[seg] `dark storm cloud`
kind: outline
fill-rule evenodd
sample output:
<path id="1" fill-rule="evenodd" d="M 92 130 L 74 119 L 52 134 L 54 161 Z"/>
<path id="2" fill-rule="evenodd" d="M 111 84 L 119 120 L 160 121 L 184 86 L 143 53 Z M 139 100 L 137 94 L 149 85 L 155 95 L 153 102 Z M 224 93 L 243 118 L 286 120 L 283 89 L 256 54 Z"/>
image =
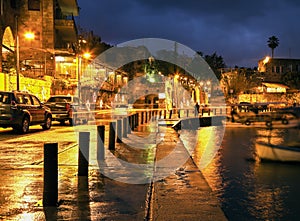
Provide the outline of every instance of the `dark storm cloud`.
<path id="1" fill-rule="evenodd" d="M 197 1 L 187 0 L 183 1 L 163 0 L 150 0 L 146 1 L 136 0 L 124 0 L 120 1 L 114 0 L 78 0 L 81 10 L 81 14 L 79 20 L 80 25 L 96 32 L 104 41 L 112 44 L 116 44 L 135 39 L 152 37 L 159 38 L 163 38 L 176 41 L 189 47 L 196 51 L 202 51 L 206 54 L 210 54 L 216 52 L 224 58 L 227 65 L 232 66 L 236 65 L 253 67 L 257 65 L 257 61 L 264 56 L 270 54 L 270 50 L 267 45 L 267 40 L 270 36 L 274 35 L 278 37 L 280 41 L 279 47 L 275 49 L 275 56 L 280 57 L 300 57 L 300 44 L 298 40 L 300 30 L 298 26 L 298 18 L 300 14 L 300 1 L 296 0 L 254 0 L 250 1 L 234 0 L 217 0 Z"/>

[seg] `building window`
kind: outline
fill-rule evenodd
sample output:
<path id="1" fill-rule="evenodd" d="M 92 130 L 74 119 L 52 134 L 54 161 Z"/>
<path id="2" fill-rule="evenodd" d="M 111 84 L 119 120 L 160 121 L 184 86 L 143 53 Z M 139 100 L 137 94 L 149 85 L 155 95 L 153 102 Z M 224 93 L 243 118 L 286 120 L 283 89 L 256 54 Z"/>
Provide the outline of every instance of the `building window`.
<path id="1" fill-rule="evenodd" d="M 280 73 L 280 67 L 278 66 L 276 66 L 276 73 Z"/>
<path id="2" fill-rule="evenodd" d="M 40 0 L 28 0 L 28 10 L 36 11 L 40 11 Z"/>

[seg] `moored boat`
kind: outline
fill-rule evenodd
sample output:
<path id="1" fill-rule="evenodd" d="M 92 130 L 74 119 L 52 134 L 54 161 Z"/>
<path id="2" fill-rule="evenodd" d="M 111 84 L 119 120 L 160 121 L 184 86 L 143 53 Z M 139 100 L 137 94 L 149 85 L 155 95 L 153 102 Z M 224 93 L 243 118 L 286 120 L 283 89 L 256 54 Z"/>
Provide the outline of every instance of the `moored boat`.
<path id="1" fill-rule="evenodd" d="M 264 160 L 272 161 L 289 162 L 300 162 L 300 142 L 295 142 L 277 145 L 272 144 L 268 142 L 258 141 L 256 144 L 256 153 L 259 158 L 259 159 Z"/>
<path id="2" fill-rule="evenodd" d="M 247 128 L 251 127 L 256 128 L 271 128 L 275 129 L 284 128 L 298 128 L 300 125 L 300 123 L 298 119 L 292 119 L 287 122 L 283 123 L 283 122 L 278 120 L 276 121 L 272 121 L 268 123 L 266 122 L 252 122 L 251 124 L 247 124 L 238 122 L 224 121 L 223 124 L 224 125 L 229 128 L 234 127 Z"/>

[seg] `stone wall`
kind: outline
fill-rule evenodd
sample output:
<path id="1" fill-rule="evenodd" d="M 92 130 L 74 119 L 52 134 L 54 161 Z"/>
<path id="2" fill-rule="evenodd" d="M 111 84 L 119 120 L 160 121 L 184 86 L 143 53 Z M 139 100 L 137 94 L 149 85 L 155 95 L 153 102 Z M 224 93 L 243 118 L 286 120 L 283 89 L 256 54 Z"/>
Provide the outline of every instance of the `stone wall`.
<path id="1" fill-rule="evenodd" d="M 52 78 L 48 76 L 44 77 L 44 79 L 34 79 L 21 76 L 20 77 L 20 90 L 23 91 L 27 91 L 37 96 L 41 101 L 45 101 L 46 100 L 50 97 L 51 93 Z M 0 91 L 11 91 L 16 90 L 16 74 L 14 73 L 9 73 L 3 74 L 5 73 L 0 73 L 0 83 L 1 81 L 0 87 Z"/>
<path id="2" fill-rule="evenodd" d="M 28 10 L 28 0 L 25 0 L 26 4 L 20 9 L 19 35 L 20 49 L 20 59 L 21 65 L 27 66 L 34 65 L 37 73 L 40 72 L 39 76 L 49 75 L 53 77 L 55 70 L 55 59 L 53 58 L 54 46 L 54 10 L 53 1 L 49 0 L 41 0 L 41 6 L 39 11 Z M 28 32 L 34 33 L 35 37 L 34 39 L 26 39 L 24 34 Z"/>

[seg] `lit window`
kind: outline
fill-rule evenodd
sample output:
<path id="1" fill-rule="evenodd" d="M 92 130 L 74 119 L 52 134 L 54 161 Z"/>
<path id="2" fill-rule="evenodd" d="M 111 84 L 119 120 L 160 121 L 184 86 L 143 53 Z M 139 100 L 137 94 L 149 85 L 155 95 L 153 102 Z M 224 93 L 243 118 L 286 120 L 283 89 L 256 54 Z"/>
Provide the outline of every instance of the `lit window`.
<path id="1" fill-rule="evenodd" d="M 40 11 L 40 0 L 28 0 L 28 10 L 36 11 Z"/>

